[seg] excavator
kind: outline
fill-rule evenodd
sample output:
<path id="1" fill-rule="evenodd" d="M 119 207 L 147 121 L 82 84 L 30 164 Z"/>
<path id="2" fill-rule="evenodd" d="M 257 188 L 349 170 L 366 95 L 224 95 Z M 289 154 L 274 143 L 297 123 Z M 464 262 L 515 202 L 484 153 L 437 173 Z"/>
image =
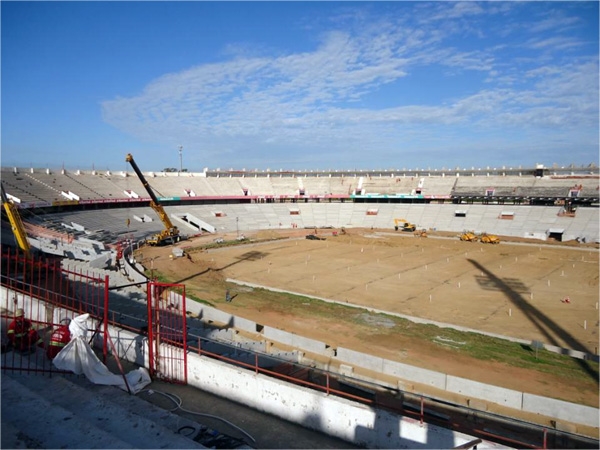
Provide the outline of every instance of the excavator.
<path id="1" fill-rule="evenodd" d="M 472 232 L 468 231 L 464 231 L 460 236 L 460 240 L 462 241 L 473 242 L 477 242 L 478 240 L 478 238 L 476 234 Z"/>
<path id="2" fill-rule="evenodd" d="M 31 247 L 29 243 L 25 229 L 16 206 L 9 200 L 5 192 L 3 185 L 0 184 L 1 190 L 1 198 L 4 209 L 8 217 L 15 238 L 20 249 L 27 255 L 31 254 Z"/>
<path id="3" fill-rule="evenodd" d="M 495 235 L 491 235 L 486 233 L 482 233 L 480 237 L 480 241 L 483 243 L 499 244 L 501 242 L 500 241 L 499 237 Z"/>
<path id="4" fill-rule="evenodd" d="M 126 162 L 129 162 L 138 177 L 151 198 L 150 207 L 157 213 L 164 226 L 164 230 L 145 240 L 150 246 L 160 246 L 179 242 L 181 238 L 178 228 L 174 226 L 164 209 L 137 165 L 132 155 L 130 153 L 126 155 Z"/>
<path id="5" fill-rule="evenodd" d="M 414 232 L 416 229 L 416 225 L 407 221 L 406 219 L 394 219 L 395 229 L 397 232 L 400 228 L 403 231 Z"/>

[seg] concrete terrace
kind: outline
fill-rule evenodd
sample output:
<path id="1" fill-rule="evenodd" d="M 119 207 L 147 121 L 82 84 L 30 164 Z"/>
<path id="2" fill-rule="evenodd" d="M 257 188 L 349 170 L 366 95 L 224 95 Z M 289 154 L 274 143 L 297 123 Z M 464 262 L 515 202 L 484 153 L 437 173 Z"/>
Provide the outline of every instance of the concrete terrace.
<path id="1" fill-rule="evenodd" d="M 511 196 L 570 197 L 574 190 L 579 192 L 579 196 L 597 197 L 599 193 L 599 179 L 597 174 L 573 175 L 556 174 L 549 172 L 542 177 L 520 172 L 514 175 L 468 172 L 464 173 L 424 172 L 411 173 L 350 173 L 346 175 L 335 173 L 310 175 L 302 173 L 254 173 L 234 174 L 220 173 L 216 176 L 210 173 L 143 172 L 148 182 L 158 197 L 221 197 L 250 195 L 261 196 L 311 196 L 363 194 L 421 194 L 431 196 L 486 196 L 490 190 L 494 195 Z M 23 203 L 57 202 L 71 200 L 130 199 L 130 190 L 140 197 L 148 197 L 141 182 L 132 171 L 74 171 L 42 169 L 2 168 L 2 180 L 8 193 Z"/>

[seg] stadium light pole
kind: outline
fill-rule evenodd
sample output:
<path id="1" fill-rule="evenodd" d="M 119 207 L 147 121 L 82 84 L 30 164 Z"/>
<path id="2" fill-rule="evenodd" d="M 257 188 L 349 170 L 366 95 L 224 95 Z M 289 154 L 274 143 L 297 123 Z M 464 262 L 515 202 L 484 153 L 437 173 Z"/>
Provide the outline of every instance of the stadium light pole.
<path id="1" fill-rule="evenodd" d="M 182 172 L 182 152 L 183 148 L 180 144 L 179 148 L 179 152 L 180 166 L 180 172 Z"/>

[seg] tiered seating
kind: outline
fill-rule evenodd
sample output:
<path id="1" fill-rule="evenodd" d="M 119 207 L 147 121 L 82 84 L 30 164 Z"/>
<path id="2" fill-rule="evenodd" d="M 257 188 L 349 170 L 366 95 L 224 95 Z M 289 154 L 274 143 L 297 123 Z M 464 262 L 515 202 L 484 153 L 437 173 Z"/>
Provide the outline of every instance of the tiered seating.
<path id="1" fill-rule="evenodd" d="M 209 184 L 216 191 L 216 195 L 223 196 L 237 196 L 244 195 L 244 179 L 239 177 L 220 177 L 218 178 L 213 178 L 207 179 Z"/>
<path id="2" fill-rule="evenodd" d="M 241 181 L 241 185 L 249 191 L 249 195 L 271 195 L 269 196 L 280 195 L 274 191 L 270 178 L 266 177 L 255 177 L 247 176 Z"/>
<path id="3" fill-rule="evenodd" d="M 211 196 L 224 195 L 220 193 L 220 189 L 216 188 L 216 179 L 210 178 L 201 177 L 194 176 L 185 179 L 185 185 L 180 187 L 184 190 L 187 189 L 194 192 L 196 196 Z"/>
<path id="4" fill-rule="evenodd" d="M 181 178 L 177 176 L 177 174 L 168 173 L 168 174 L 161 173 L 154 177 L 144 174 L 144 176 L 154 192 L 159 197 L 172 197 L 181 196 L 184 194 L 182 184 L 183 184 Z M 140 180 L 138 180 L 136 184 L 140 187 L 136 188 L 134 183 L 130 183 L 137 194 L 146 198 L 148 195 Z"/>
<path id="5" fill-rule="evenodd" d="M 56 191 L 49 188 L 41 187 L 33 180 L 31 180 L 22 173 L 16 173 L 11 169 L 2 169 L 1 173 L 1 177 L 6 193 L 18 198 L 23 203 L 28 203 L 45 202 L 49 201 L 56 196 Z"/>
<path id="6" fill-rule="evenodd" d="M 568 196 L 572 190 L 580 190 L 579 196 L 597 196 L 599 192 L 599 178 L 585 178 L 581 179 L 565 178 L 544 177 L 536 179 L 533 188 L 531 195 L 542 196 Z"/>
<path id="7" fill-rule="evenodd" d="M 357 190 L 361 188 L 367 194 L 372 194 L 374 193 L 392 195 L 399 194 L 415 194 L 419 190 L 423 193 L 427 177 L 410 177 L 398 176 L 392 177 L 376 176 L 364 176 L 359 179 L 363 179 L 361 185 L 359 181 L 356 185 Z"/>
<path id="8" fill-rule="evenodd" d="M 303 187 L 306 195 L 328 195 L 332 194 L 339 195 L 347 195 L 349 183 L 343 177 L 335 177 L 322 176 L 318 177 L 304 177 L 300 178 Z"/>
<path id="9" fill-rule="evenodd" d="M 97 198 L 97 194 L 61 171 L 41 171 L 25 172 L 22 174 L 32 182 L 32 186 L 42 186 L 42 192 L 52 191 L 52 198 L 48 201 L 57 201 L 74 200 L 92 198 Z M 70 198 L 63 196 L 63 192 L 68 194 L 69 192 L 76 195 L 76 197 Z"/>
<path id="10" fill-rule="evenodd" d="M 272 176 L 267 179 L 270 181 L 272 190 L 276 196 L 289 195 L 298 195 L 300 188 L 298 178 L 292 177 L 288 177 Z"/>
<path id="11" fill-rule="evenodd" d="M 86 172 L 79 172 L 81 173 L 68 174 L 73 178 L 82 184 L 85 185 L 97 195 L 90 197 L 91 198 L 103 198 L 107 199 L 114 198 L 123 198 L 124 196 L 121 184 L 126 184 L 127 181 L 121 172 L 117 174 L 118 173 Z"/>
<path id="12" fill-rule="evenodd" d="M 568 197 L 572 190 L 579 190 L 580 196 L 597 197 L 600 190 L 598 177 L 571 177 L 550 175 L 537 178 L 528 173 L 508 176 L 501 174 L 450 175 L 444 176 L 434 172 L 415 175 L 358 172 L 341 176 L 319 173 L 294 176 L 290 173 L 281 174 L 273 173 L 268 176 L 245 173 L 241 175 L 206 177 L 201 174 L 183 173 L 146 172 L 145 177 L 157 197 L 216 196 L 240 196 L 246 193 L 253 196 L 295 196 L 303 192 L 307 196 L 344 195 L 355 193 L 396 195 L 401 194 L 421 194 L 427 196 L 442 196 L 455 195 L 459 196 L 552 197 Z M 99 172 L 82 171 L 78 172 L 18 169 L 3 168 L 2 179 L 7 193 L 20 199 L 24 203 L 55 202 L 68 200 L 61 192 L 73 192 L 76 196 L 72 200 L 119 199 L 128 197 L 125 191 L 132 191 L 141 197 L 148 197 L 141 182 L 133 172 Z"/>
<path id="13" fill-rule="evenodd" d="M 8 371 L 2 375 L 2 442 L 6 448 L 24 448 L 30 445 L 42 448 L 209 448 L 205 445 L 176 431 L 185 426 L 194 431 L 202 429 L 202 425 L 160 408 L 144 399 L 113 386 L 96 385 L 81 377 L 56 375 L 52 376 L 25 374 L 21 371 Z M 31 361 L 30 368 L 36 367 L 36 361 Z"/>
<path id="14" fill-rule="evenodd" d="M 389 176 L 384 177 L 378 176 L 372 176 L 366 175 L 362 177 L 362 188 L 365 193 L 393 194 L 396 193 L 394 179 Z"/>
<path id="15" fill-rule="evenodd" d="M 525 196 L 528 189 L 532 187 L 535 181 L 533 176 L 510 177 L 495 175 L 485 176 L 458 177 L 453 192 L 454 195 L 473 196 L 486 196 L 489 190 L 493 195 L 514 196 Z"/>
<path id="16" fill-rule="evenodd" d="M 457 181 L 456 177 L 447 176 L 443 177 L 439 176 L 432 176 L 430 177 L 425 177 L 424 179 L 423 186 L 421 190 L 422 194 L 429 196 L 433 195 L 438 196 L 447 196 L 451 195 L 455 184 Z"/>

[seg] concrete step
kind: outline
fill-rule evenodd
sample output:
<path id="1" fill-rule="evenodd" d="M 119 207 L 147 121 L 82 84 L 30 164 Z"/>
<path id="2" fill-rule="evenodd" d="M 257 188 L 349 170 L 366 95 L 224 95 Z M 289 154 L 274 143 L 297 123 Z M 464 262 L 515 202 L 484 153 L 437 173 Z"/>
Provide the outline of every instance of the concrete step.
<path id="1" fill-rule="evenodd" d="M 10 435 L 18 441 L 27 440 L 40 448 L 206 448 L 187 436 L 194 436 L 202 429 L 200 425 L 157 407 L 116 387 L 94 385 L 84 377 L 54 375 L 50 377 L 39 374 L 8 374 L 2 374 L 2 424 L 7 423 L 13 431 Z M 3 426 L 2 448 L 17 448 L 10 445 L 6 446 Z M 183 426 L 186 430 L 186 435 L 177 433 Z"/>
<path id="2" fill-rule="evenodd" d="M 97 427 L 86 419 L 81 419 L 67 409 L 53 404 L 41 395 L 31 390 L 16 379 L 9 376 L 2 376 L 2 448 L 23 448 L 23 442 L 26 448 L 30 445 L 35 448 L 136 448 L 133 444 L 126 442 Z M 48 389 L 53 389 L 50 382 Z"/>

